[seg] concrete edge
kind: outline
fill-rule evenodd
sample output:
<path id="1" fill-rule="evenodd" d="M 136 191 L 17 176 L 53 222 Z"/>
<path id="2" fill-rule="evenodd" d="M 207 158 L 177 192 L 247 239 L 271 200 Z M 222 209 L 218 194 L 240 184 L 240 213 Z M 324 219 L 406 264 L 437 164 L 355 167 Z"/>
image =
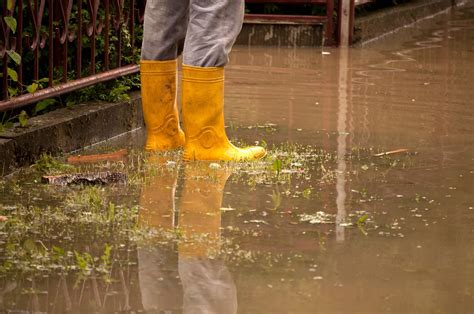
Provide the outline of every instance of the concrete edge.
<path id="1" fill-rule="evenodd" d="M 55 155 L 71 152 L 133 130 L 144 125 L 141 107 L 140 92 L 132 92 L 130 96 L 130 102 L 112 103 L 89 103 L 77 105 L 72 108 L 62 108 L 40 116 L 31 118 L 26 128 L 16 128 L 0 134 L 0 176 L 8 175 L 17 169 L 32 164 L 43 153 L 49 153 Z"/>
<path id="2" fill-rule="evenodd" d="M 354 44 L 358 45 L 362 45 L 386 36 L 398 30 L 408 26 L 423 19 L 428 18 L 447 10 L 457 3 L 461 3 L 463 1 L 445 0 L 418 0 L 412 2 L 389 8 L 380 10 L 360 17 L 356 17 L 355 25 Z"/>

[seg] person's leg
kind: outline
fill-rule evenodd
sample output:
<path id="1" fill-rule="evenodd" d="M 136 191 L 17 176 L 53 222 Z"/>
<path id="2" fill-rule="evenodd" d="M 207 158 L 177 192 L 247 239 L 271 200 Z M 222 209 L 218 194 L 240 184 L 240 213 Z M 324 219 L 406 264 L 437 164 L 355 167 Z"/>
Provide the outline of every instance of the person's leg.
<path id="1" fill-rule="evenodd" d="M 142 105 L 147 132 L 146 150 L 167 150 L 182 147 L 184 143 L 184 135 L 179 126 L 179 118 L 177 106 L 177 90 L 176 86 L 177 72 L 178 43 L 185 37 L 187 25 L 189 8 L 189 0 L 151 0 L 146 3 L 142 52 L 142 60 L 140 61 Z"/>
<path id="2" fill-rule="evenodd" d="M 183 64 L 202 67 L 220 67 L 225 66 L 228 62 L 228 55 L 237 37 L 241 30 L 244 16 L 244 0 L 190 0 L 190 12 L 188 29 L 186 37 L 183 56 Z"/>
<path id="3" fill-rule="evenodd" d="M 224 95 L 224 67 L 228 61 L 228 55 L 241 29 L 244 15 L 244 0 L 190 0 L 190 16 L 183 53 L 183 79 L 182 90 L 183 120 L 186 133 L 184 160 L 215 160 L 244 161 L 259 159 L 267 153 L 260 147 L 255 147 L 240 149 L 230 143 L 225 132 L 223 107 Z"/>
<path id="4" fill-rule="evenodd" d="M 142 60 L 160 61 L 175 60 L 178 56 L 178 43 L 185 38 L 188 25 L 189 0 L 149 0 L 146 4 L 144 19 L 144 29 L 141 56 Z"/>

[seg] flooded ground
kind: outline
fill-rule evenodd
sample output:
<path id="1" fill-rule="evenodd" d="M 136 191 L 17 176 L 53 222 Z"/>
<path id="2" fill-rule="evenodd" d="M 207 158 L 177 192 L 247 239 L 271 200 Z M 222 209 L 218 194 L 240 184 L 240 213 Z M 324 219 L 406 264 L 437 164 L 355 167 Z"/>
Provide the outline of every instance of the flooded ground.
<path id="1" fill-rule="evenodd" d="M 474 109 L 474 6 L 470 5 L 363 47 L 347 49 L 272 48 L 236 47 L 227 74 L 226 112 L 230 136 L 248 144 L 258 139 L 271 150 L 267 159 L 255 164 L 180 163 L 180 153 L 153 155 L 141 153 L 144 132 L 137 132 L 92 149 L 84 154 L 124 149 L 107 162 L 70 166 L 45 157 L 35 166 L 0 182 L 0 312 L 36 312 L 261 313 L 382 313 L 472 313 L 474 307 Z M 41 184 L 41 174 L 74 173 L 87 170 L 118 171 L 128 175 L 127 184 L 59 187 Z"/>

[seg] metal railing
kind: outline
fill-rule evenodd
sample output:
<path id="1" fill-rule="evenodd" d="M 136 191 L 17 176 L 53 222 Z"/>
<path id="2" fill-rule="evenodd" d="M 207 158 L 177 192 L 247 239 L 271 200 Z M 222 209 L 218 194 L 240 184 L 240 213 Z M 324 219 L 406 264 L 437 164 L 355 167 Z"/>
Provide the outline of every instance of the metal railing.
<path id="1" fill-rule="evenodd" d="M 334 44 L 334 25 L 333 21 L 334 7 L 334 0 L 246 0 L 246 3 L 255 4 L 275 4 L 298 5 L 318 5 L 324 7 L 326 11 L 324 15 L 296 15 L 274 14 L 246 14 L 246 20 L 259 20 L 264 19 L 278 21 L 292 21 L 301 23 L 304 22 L 321 22 L 325 24 L 325 32 L 324 36 L 327 44 Z"/>
<path id="2" fill-rule="evenodd" d="M 139 58 L 138 50 L 141 40 L 141 26 L 146 0 L 0 0 L 1 11 L 0 31 L 0 112 L 21 107 L 25 105 L 73 91 L 84 87 L 140 71 L 137 62 Z"/>

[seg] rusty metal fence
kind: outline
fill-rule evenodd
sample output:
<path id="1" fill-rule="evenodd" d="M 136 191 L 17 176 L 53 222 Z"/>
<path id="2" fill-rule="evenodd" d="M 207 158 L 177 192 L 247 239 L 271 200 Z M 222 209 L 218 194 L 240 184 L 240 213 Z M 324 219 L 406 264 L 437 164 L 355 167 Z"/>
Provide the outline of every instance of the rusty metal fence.
<path id="1" fill-rule="evenodd" d="M 141 37 L 144 8 L 146 0 L 0 0 L 1 21 L 0 26 L 0 112 L 21 107 L 28 104 L 122 76 L 138 72 L 139 49 Z"/>

